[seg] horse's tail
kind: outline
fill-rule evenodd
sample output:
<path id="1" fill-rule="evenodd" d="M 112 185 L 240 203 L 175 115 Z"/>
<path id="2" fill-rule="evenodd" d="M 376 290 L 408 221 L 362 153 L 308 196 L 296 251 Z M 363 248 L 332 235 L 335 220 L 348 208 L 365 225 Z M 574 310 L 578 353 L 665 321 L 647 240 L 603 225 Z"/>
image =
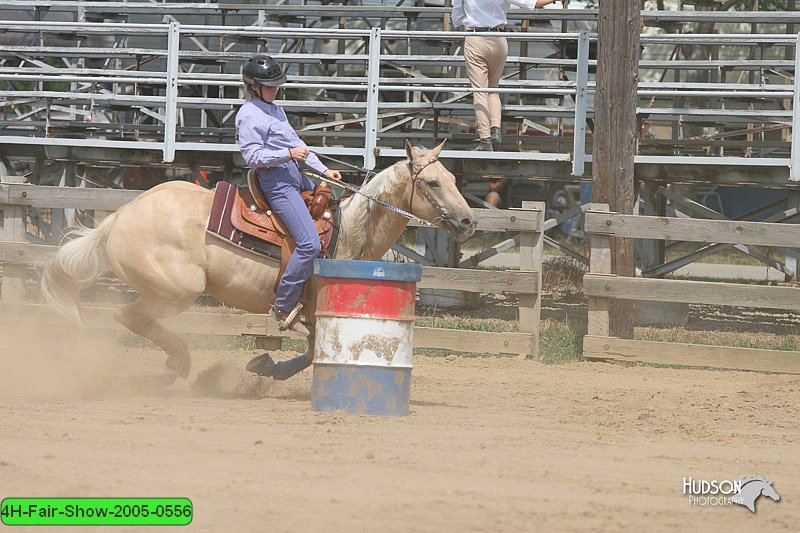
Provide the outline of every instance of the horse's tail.
<path id="1" fill-rule="evenodd" d="M 79 295 L 81 290 L 95 281 L 106 269 L 104 265 L 105 256 L 103 247 L 117 214 L 112 214 L 95 229 L 79 226 L 71 230 L 65 235 L 65 239 L 73 238 L 60 247 L 56 254 L 46 263 L 41 281 L 41 292 L 45 302 L 76 325 L 81 326 L 82 322 Z"/>

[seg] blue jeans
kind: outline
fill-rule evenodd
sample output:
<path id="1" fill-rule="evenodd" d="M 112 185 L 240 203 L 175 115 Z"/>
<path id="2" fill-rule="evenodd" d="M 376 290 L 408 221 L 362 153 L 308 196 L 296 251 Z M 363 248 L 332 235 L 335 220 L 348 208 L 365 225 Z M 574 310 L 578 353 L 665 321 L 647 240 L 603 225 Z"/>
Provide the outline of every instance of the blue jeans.
<path id="1" fill-rule="evenodd" d="M 265 191 L 262 183 L 262 191 L 267 201 L 280 218 L 289 233 L 295 241 L 296 245 L 278 285 L 274 305 L 279 309 L 289 313 L 299 301 L 304 284 L 312 274 L 314 260 L 320 254 L 321 246 L 319 235 L 301 195 L 300 190 L 288 184 L 280 184 Z"/>

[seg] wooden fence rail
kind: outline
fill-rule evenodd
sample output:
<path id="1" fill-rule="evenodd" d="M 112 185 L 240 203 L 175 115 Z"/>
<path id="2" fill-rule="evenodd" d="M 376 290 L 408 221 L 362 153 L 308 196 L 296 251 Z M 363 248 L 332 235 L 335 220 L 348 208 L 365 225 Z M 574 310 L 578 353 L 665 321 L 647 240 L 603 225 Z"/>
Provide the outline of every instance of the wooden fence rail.
<path id="1" fill-rule="evenodd" d="M 479 231 L 520 231 L 520 271 L 493 271 L 432 267 L 425 266 L 419 288 L 446 289 L 482 293 L 518 293 L 520 301 L 519 331 L 499 333 L 420 327 L 415 327 L 415 343 L 417 348 L 433 348 L 467 352 L 524 354 L 529 357 L 538 356 L 542 250 L 543 246 L 544 204 L 539 202 L 524 202 L 523 209 L 506 211 L 482 209 L 475 209 Z M 133 200 L 144 191 L 39 186 L 22 183 L 22 177 L 5 177 L 0 185 L 0 207 L 4 212 L 4 231 L 0 236 L 0 261 L 4 266 L 0 320 L 14 321 L 26 316 L 46 317 L 50 311 L 44 306 L 25 303 L 24 281 L 28 266 L 41 265 L 57 250 L 56 246 L 27 243 L 25 228 L 27 208 L 62 208 L 112 211 Z M 223 335 L 255 335 L 261 337 L 261 345 L 275 347 L 280 338 L 291 336 L 281 331 L 263 315 L 195 312 L 182 314 L 164 322 L 171 328 L 182 333 L 201 333 Z M 111 317 L 112 310 L 105 308 L 87 308 L 86 327 L 105 329 L 123 329 Z M 56 324 L 61 320 L 53 314 L 47 319 Z"/>
<path id="2" fill-rule="evenodd" d="M 643 300 L 793 310 L 800 310 L 800 288 L 692 281 L 621 277 L 611 274 L 611 239 L 617 237 L 690 241 L 708 243 L 754 244 L 782 247 L 793 247 L 800 243 L 800 225 L 751 222 L 671 218 L 610 213 L 606 204 L 593 204 L 586 214 L 585 230 L 591 241 L 590 272 L 584 276 L 584 292 L 589 302 L 588 333 L 584 340 L 584 359 L 616 360 L 796 373 L 800 373 L 800 352 L 621 339 L 610 336 L 609 326 L 610 299 Z"/>

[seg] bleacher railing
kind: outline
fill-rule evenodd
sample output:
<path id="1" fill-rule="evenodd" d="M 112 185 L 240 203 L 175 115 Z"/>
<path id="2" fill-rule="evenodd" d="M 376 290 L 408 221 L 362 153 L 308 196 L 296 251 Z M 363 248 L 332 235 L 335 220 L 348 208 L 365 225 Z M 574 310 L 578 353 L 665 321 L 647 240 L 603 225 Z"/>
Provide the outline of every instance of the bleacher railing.
<path id="1" fill-rule="evenodd" d="M 396 43 L 433 42 L 459 43 L 469 34 L 463 32 L 253 27 L 153 24 L 77 23 L 0 21 L 0 32 L 75 36 L 73 46 L 48 46 L 44 43 L 1 47 L 0 57 L 19 59 L 25 66 L 0 66 L 0 80 L 13 86 L 0 92 L 5 112 L 0 143 L 13 144 L 31 142 L 44 145 L 81 146 L 160 150 L 165 164 L 174 161 L 176 151 L 239 152 L 234 139 L 219 140 L 224 126 L 231 130 L 234 113 L 242 103 L 240 74 L 225 72 L 224 65 L 243 62 L 252 52 L 232 50 L 232 44 L 213 51 L 202 41 L 210 38 L 223 44 L 227 39 L 259 43 L 332 39 L 345 44 L 336 53 L 280 51 L 272 55 L 289 67 L 290 76 L 285 88 L 300 97 L 281 101 L 289 113 L 350 116 L 338 120 L 306 121 L 300 134 L 360 125 L 364 142 L 313 147 L 322 154 L 360 156 L 365 168 L 374 168 L 377 156 L 403 157 L 404 151 L 382 140 L 393 127 L 416 120 L 434 122 L 432 135 L 437 137 L 436 120 L 443 115 L 471 117 L 471 104 L 458 102 L 475 90 L 456 70 L 464 64 L 461 54 L 405 54 Z M 689 124 L 742 125 L 743 136 L 771 128 L 790 132 L 800 124 L 800 100 L 797 75 L 800 58 L 795 52 L 794 59 L 740 59 L 684 60 L 642 59 L 640 69 L 715 71 L 716 81 L 644 82 L 639 83 L 639 120 L 682 126 Z M 595 84 L 590 75 L 597 62 L 589 58 L 590 45 L 597 35 L 586 30 L 578 33 L 503 33 L 512 42 L 571 42 L 577 47 L 577 59 L 536 58 L 510 55 L 508 62 L 523 72 L 531 65 L 574 69 L 574 79 L 547 80 L 507 79 L 499 88 L 482 90 L 520 98 L 520 105 L 506 105 L 506 113 L 522 117 L 560 117 L 573 126 L 570 143 L 560 142 L 554 150 L 528 150 L 488 153 L 445 150 L 443 157 L 571 162 L 573 175 L 582 176 L 590 159 L 587 120 L 592 118 Z M 796 136 L 787 137 L 759 154 L 745 148 L 708 150 L 704 153 L 665 149 L 637 154 L 637 162 L 687 164 L 751 165 L 789 167 L 791 180 L 800 180 L 800 147 Z M 778 46 L 797 52 L 800 35 L 768 34 L 642 34 L 643 45 Z M 68 126 L 58 131 L 57 124 L 114 122 L 113 113 L 137 116 L 110 140 L 87 133 L 81 138 L 70 138 Z M 761 75 L 756 83 L 726 83 L 725 73 L 736 69 Z M 346 100 L 319 102 L 309 95 L 310 90 L 352 95 Z M 114 46 L 81 46 L 85 37 L 116 35 Z M 773 102 L 774 110 L 728 104 L 745 101 Z M 197 64 L 223 65 L 218 72 L 194 72 Z M 62 57 L 72 57 L 78 66 L 58 67 L 52 64 Z M 526 94 L 546 98 L 541 106 L 524 101 Z M 126 39 L 148 38 L 148 45 L 126 46 Z M 694 144 L 725 138 L 699 134 Z M 404 77 L 386 77 L 387 68 L 404 73 Z M 763 73 L 775 74 L 783 83 L 776 83 Z M 192 126 L 192 134 L 180 134 L 180 128 Z M 752 124 L 768 124 L 760 130 Z"/>

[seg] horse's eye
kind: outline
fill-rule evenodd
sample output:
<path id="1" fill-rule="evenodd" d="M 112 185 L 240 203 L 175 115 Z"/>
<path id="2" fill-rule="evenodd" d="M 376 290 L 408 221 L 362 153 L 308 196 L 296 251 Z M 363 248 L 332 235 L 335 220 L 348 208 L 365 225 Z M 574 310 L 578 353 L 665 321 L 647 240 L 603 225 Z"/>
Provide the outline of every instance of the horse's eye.
<path id="1" fill-rule="evenodd" d="M 440 187 L 440 184 L 438 180 L 427 180 L 426 183 L 429 187 L 433 188 L 437 188 Z"/>

